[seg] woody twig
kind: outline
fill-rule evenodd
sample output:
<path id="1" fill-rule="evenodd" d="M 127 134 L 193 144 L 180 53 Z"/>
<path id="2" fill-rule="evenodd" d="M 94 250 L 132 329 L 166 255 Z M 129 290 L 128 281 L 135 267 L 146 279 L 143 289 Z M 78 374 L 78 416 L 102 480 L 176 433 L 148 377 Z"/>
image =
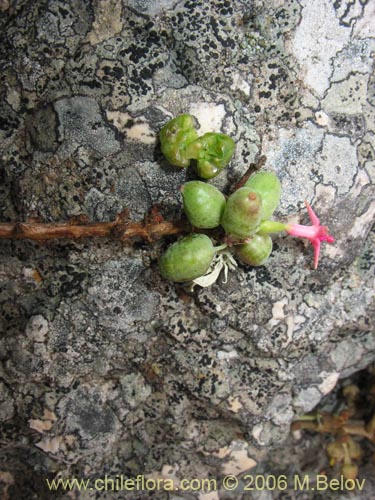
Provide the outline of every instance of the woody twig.
<path id="1" fill-rule="evenodd" d="M 41 242 L 56 239 L 108 238 L 124 241 L 144 240 L 151 243 L 167 236 L 183 234 L 191 231 L 191 225 L 182 220 L 176 221 L 167 221 L 160 215 L 156 206 L 151 209 L 151 213 L 146 215 L 142 222 L 134 222 L 129 219 L 129 212 L 125 210 L 117 215 L 114 221 L 106 222 L 89 222 L 85 216 L 78 216 L 68 222 L 58 223 L 44 223 L 34 220 L 23 222 L 0 223 L 0 239 L 28 239 Z M 252 164 L 231 191 L 243 186 L 251 174 L 262 167 L 266 160 L 263 155 L 257 163 Z"/>
<path id="2" fill-rule="evenodd" d="M 190 225 L 183 221 L 171 222 L 153 218 L 147 218 L 141 222 L 135 222 L 128 219 L 127 214 L 120 213 L 114 221 L 108 222 L 87 223 L 74 220 L 66 223 L 14 222 L 16 223 L 0 223 L 0 238 L 5 239 L 28 239 L 42 242 L 47 240 L 58 239 L 105 238 L 110 238 L 122 241 L 143 240 L 148 242 L 152 242 L 160 239 L 165 236 L 182 234 L 189 231 Z"/>

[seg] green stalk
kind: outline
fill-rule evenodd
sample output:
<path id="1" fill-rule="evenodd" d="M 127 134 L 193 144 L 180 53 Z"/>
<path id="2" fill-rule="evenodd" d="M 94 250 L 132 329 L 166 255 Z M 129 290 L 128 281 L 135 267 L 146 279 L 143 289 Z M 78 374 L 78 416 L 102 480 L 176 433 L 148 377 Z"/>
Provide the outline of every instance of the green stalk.
<path id="1" fill-rule="evenodd" d="M 275 233 L 288 230 L 287 229 L 287 225 L 279 222 L 277 221 L 276 221 L 269 220 L 261 222 L 261 223 L 257 232 L 259 234 L 264 234 L 262 235 L 268 234 Z"/>

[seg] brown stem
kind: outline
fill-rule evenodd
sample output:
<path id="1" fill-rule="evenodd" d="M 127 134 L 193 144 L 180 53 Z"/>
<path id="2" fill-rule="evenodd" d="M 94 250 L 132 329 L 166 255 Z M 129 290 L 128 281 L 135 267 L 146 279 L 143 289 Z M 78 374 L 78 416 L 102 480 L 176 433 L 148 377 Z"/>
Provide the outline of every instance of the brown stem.
<path id="1" fill-rule="evenodd" d="M 232 187 L 231 192 L 233 192 L 240 188 L 244 186 L 251 175 L 262 168 L 266 162 L 266 156 L 262 155 L 263 156 L 260 156 L 256 163 L 251 163 L 249 167 L 245 173 L 236 184 Z"/>
<path id="2" fill-rule="evenodd" d="M 364 422 L 358 423 L 349 421 L 349 422 L 342 427 L 343 431 L 349 434 L 354 435 L 361 436 L 365 437 L 371 441 L 374 442 L 373 436 L 368 432 L 367 432 L 363 423 Z"/>
<path id="3" fill-rule="evenodd" d="M 187 223 L 183 221 L 172 222 L 164 221 L 158 212 L 157 206 L 152 208 L 150 216 L 146 216 L 143 222 L 133 222 L 129 220 L 127 212 L 126 211 L 119 213 L 114 221 L 108 222 L 89 223 L 83 218 L 74 219 L 66 223 L 43 223 L 32 221 L 26 222 L 0 223 L 0 239 L 29 239 L 37 241 L 44 241 L 54 239 L 73 239 L 93 237 L 100 238 L 113 238 L 121 240 L 121 241 L 139 239 L 149 242 L 155 241 L 169 235 L 176 235 L 188 232 L 192 230 L 191 226 Z M 251 164 L 249 168 L 232 190 L 233 191 L 243 186 L 251 174 L 262 167 L 266 161 L 266 157 L 261 156 L 257 162 Z"/>
<path id="4" fill-rule="evenodd" d="M 187 223 L 180 221 L 176 222 L 158 221 L 133 222 L 126 220 L 120 214 L 115 221 L 83 224 L 78 223 L 44 223 L 32 222 L 0 223 L 0 238 L 7 239 L 29 239 L 39 241 L 44 241 L 54 239 L 72 239 L 92 237 L 103 238 L 114 238 L 123 241 L 137 239 L 145 240 L 149 242 L 155 241 L 165 236 L 181 234 L 189 231 L 190 227 Z"/>

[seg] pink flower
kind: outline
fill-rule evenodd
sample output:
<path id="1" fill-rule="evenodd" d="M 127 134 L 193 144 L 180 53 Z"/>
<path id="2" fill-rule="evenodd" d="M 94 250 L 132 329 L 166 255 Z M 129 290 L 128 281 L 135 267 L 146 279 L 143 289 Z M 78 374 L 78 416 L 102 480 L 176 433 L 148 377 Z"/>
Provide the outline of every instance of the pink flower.
<path id="1" fill-rule="evenodd" d="M 286 225 L 286 230 L 290 235 L 305 238 L 309 240 L 313 246 L 314 250 L 314 269 L 317 269 L 319 259 L 321 242 L 333 243 L 335 241 L 333 236 L 328 234 L 328 228 L 325 226 L 321 226 L 318 218 L 309 204 L 306 200 L 305 203 L 312 225 L 308 226 L 297 224 L 290 224 Z"/>

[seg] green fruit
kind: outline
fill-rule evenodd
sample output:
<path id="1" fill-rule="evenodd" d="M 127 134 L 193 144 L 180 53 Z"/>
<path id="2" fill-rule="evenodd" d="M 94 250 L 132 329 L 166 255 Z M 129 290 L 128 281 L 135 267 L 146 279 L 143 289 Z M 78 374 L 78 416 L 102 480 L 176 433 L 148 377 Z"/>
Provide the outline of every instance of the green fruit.
<path id="1" fill-rule="evenodd" d="M 189 144 L 186 149 L 186 154 L 188 158 L 197 160 L 197 171 L 199 176 L 205 179 L 209 179 L 214 177 L 219 174 L 222 169 L 228 164 L 231 159 L 234 152 L 235 146 L 233 139 L 226 135 L 221 133 L 207 133 Z"/>
<path id="2" fill-rule="evenodd" d="M 250 187 L 242 187 L 236 191 L 228 198 L 222 218 L 221 223 L 227 235 L 233 239 L 245 239 L 255 233 L 261 221 L 262 215 L 262 200 L 259 194 L 255 193 Z"/>
<path id="3" fill-rule="evenodd" d="M 266 171 L 261 171 L 251 176 L 246 183 L 245 186 L 251 187 L 254 192 L 258 193 L 262 197 L 263 211 L 262 221 L 270 218 L 279 203 L 281 195 L 281 185 L 279 179 L 274 173 Z"/>
<path id="4" fill-rule="evenodd" d="M 161 273 L 164 278 L 174 282 L 183 282 L 190 281 L 205 274 L 210 265 L 215 253 L 215 249 L 209 237 L 203 234 L 190 234 L 170 246 L 161 257 L 159 261 L 159 268 Z"/>
<path id="5" fill-rule="evenodd" d="M 226 201 L 224 195 L 215 187 L 209 184 L 199 181 L 191 181 L 184 184 L 181 189 L 183 200 L 184 209 L 190 223 L 194 226 L 200 228 L 213 228 L 218 226 L 225 207 Z"/>
<path id="6" fill-rule="evenodd" d="M 160 135 L 161 149 L 165 157 L 172 165 L 184 168 L 189 166 L 190 160 L 186 155 L 186 146 L 197 138 L 198 135 L 194 127 L 193 117 L 188 114 L 182 114 L 171 120 L 161 128 Z"/>
<path id="7" fill-rule="evenodd" d="M 270 255 L 272 251 L 272 241 L 269 235 L 264 235 L 254 234 L 248 242 L 240 245 L 236 246 L 236 252 L 239 258 L 244 262 L 252 266 L 260 266 L 267 260 Z"/>

